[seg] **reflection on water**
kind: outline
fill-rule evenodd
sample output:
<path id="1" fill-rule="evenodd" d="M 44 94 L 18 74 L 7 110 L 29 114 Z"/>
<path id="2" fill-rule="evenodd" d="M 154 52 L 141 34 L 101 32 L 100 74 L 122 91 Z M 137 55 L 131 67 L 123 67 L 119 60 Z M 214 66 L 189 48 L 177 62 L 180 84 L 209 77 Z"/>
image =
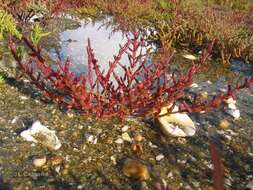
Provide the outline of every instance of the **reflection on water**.
<path id="1" fill-rule="evenodd" d="M 93 50 L 101 70 L 107 70 L 109 65 L 108 62 L 113 60 L 113 55 L 117 54 L 119 50 L 119 44 L 124 44 L 127 40 L 122 32 L 116 32 L 112 33 L 112 29 L 109 27 L 100 27 L 104 23 L 100 21 L 93 23 L 89 23 L 81 22 L 80 28 L 65 31 L 59 34 L 60 36 L 60 41 L 61 47 L 60 52 L 60 57 L 63 61 L 68 57 L 72 61 L 71 69 L 78 74 L 82 73 L 87 71 L 87 54 L 86 47 L 88 42 L 88 38 L 90 39 Z M 124 55 L 121 60 L 123 64 L 127 64 L 128 60 L 126 55 Z M 53 57 L 57 57 L 55 50 L 52 48 L 50 52 Z"/>
<path id="2" fill-rule="evenodd" d="M 240 74 L 244 76 L 248 77 L 252 76 L 253 72 L 253 64 L 246 64 L 241 60 L 233 60 L 231 63 L 231 71 L 232 71 L 237 74 Z"/>

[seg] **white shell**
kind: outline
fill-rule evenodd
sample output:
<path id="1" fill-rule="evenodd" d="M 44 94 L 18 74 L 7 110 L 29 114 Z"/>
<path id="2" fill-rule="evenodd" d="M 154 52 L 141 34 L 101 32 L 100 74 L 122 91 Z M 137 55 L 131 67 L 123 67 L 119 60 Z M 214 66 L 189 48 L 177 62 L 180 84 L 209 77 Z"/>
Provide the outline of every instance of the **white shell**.
<path id="1" fill-rule="evenodd" d="M 160 129 L 162 130 L 164 134 L 169 135 L 180 137 L 192 136 L 195 134 L 196 130 L 196 129 L 195 125 L 191 119 L 187 114 L 181 113 L 177 113 L 173 114 L 169 114 L 158 118 L 158 121 L 160 125 Z M 167 108 L 169 107 L 163 107 L 161 110 L 160 115 L 166 114 L 167 112 Z M 174 112 L 177 111 L 178 111 L 178 107 L 176 105 L 173 110 Z"/>
<path id="2" fill-rule="evenodd" d="M 40 121 L 37 121 L 33 123 L 33 124 L 30 128 L 22 132 L 21 133 L 20 135 L 27 141 L 32 141 L 30 142 L 38 143 L 38 142 L 48 147 L 56 150 L 60 148 L 61 147 L 61 143 L 58 138 L 55 134 L 55 131 L 49 129 L 41 124 Z M 35 137 L 40 135 L 43 136 L 43 140 Z"/>

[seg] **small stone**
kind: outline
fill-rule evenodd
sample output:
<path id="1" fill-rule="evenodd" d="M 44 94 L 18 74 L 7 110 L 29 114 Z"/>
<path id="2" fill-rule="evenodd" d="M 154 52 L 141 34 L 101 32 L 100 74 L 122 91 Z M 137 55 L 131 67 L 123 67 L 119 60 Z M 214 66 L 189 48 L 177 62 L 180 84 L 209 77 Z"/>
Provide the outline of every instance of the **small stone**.
<path id="1" fill-rule="evenodd" d="M 69 118 L 73 118 L 74 116 L 74 114 L 72 113 L 67 113 L 67 115 Z"/>
<path id="2" fill-rule="evenodd" d="M 219 128 L 225 130 L 226 128 L 227 130 L 230 124 L 226 119 L 224 119 L 220 121 L 218 126 Z"/>
<path id="3" fill-rule="evenodd" d="M 198 86 L 198 84 L 196 83 L 192 83 L 191 87 L 193 88 L 197 88 Z"/>
<path id="4" fill-rule="evenodd" d="M 119 138 L 114 142 L 118 144 L 123 144 L 124 140 L 123 142 L 123 139 Z"/>
<path id="5" fill-rule="evenodd" d="M 156 160 L 158 161 L 162 161 L 160 160 L 164 159 L 164 155 L 162 154 L 160 154 L 156 156 Z"/>
<path id="6" fill-rule="evenodd" d="M 51 165 L 54 166 L 62 164 L 62 158 L 61 157 L 56 155 L 56 156 L 51 157 L 50 160 Z"/>
<path id="7" fill-rule="evenodd" d="M 171 172 L 169 172 L 167 176 L 167 178 L 173 178 L 173 173 Z"/>
<path id="8" fill-rule="evenodd" d="M 131 143 L 132 141 L 132 140 L 128 133 L 126 132 L 122 134 L 122 138 L 123 140 Z"/>
<path id="9" fill-rule="evenodd" d="M 153 144 L 154 143 L 150 142 L 147 144 L 152 148 L 158 148 L 158 146 Z"/>
<path id="10" fill-rule="evenodd" d="M 142 135 L 138 134 L 137 133 L 134 137 L 134 140 L 137 142 L 141 142 L 144 138 Z"/>
<path id="11" fill-rule="evenodd" d="M 97 139 L 94 135 L 87 133 L 85 135 L 86 141 L 90 142 L 88 143 L 96 144 L 97 143 Z"/>
<path id="12" fill-rule="evenodd" d="M 232 183 L 230 179 L 226 178 L 225 177 L 224 183 L 229 186 L 231 187 L 232 185 Z"/>
<path id="13" fill-rule="evenodd" d="M 55 166 L 55 170 L 59 175 L 61 167 L 61 166 L 57 166 L 56 168 Z"/>
<path id="14" fill-rule="evenodd" d="M 150 177 L 149 171 L 146 165 L 145 165 L 141 162 L 138 160 L 132 159 L 128 159 L 124 162 L 123 169 L 123 173 L 128 177 L 134 178 L 139 180 L 141 181 L 148 180 Z"/>
<path id="15" fill-rule="evenodd" d="M 54 110 L 50 113 L 55 114 L 56 113 L 56 109 L 52 109 Z"/>
<path id="16" fill-rule="evenodd" d="M 252 181 L 248 183 L 246 187 L 246 189 L 251 190 L 253 190 L 253 181 Z"/>
<path id="17" fill-rule="evenodd" d="M 225 138 L 229 141 L 233 140 L 232 139 L 232 137 L 228 135 L 225 135 Z"/>
<path id="18" fill-rule="evenodd" d="M 143 148 L 141 144 L 137 143 L 133 143 L 132 146 L 131 146 L 134 153 L 143 153 Z"/>
<path id="19" fill-rule="evenodd" d="M 153 188 L 156 190 L 166 190 L 168 185 L 167 186 L 167 182 L 163 179 L 157 179 L 159 180 L 155 180 L 152 184 Z"/>
<path id="20" fill-rule="evenodd" d="M 237 109 L 228 109 L 225 111 L 235 119 L 239 119 L 240 117 L 240 111 Z"/>
<path id="21" fill-rule="evenodd" d="M 128 124 L 127 126 L 126 124 L 125 126 L 121 128 L 122 133 L 123 132 L 126 132 L 129 128 Z"/>
<path id="22" fill-rule="evenodd" d="M 247 154 L 253 157 L 253 153 L 250 152 Z"/>
<path id="23" fill-rule="evenodd" d="M 231 103 L 226 106 L 230 109 L 234 109 L 233 110 L 237 109 L 236 105 Z"/>
<path id="24" fill-rule="evenodd" d="M 20 99 L 23 100 L 27 100 L 29 98 L 25 96 L 20 96 Z"/>
<path id="25" fill-rule="evenodd" d="M 190 60 L 197 60 L 198 58 L 196 56 L 189 54 L 184 54 L 183 57 Z"/>
<path id="26" fill-rule="evenodd" d="M 36 167 L 41 167 L 45 165 L 47 161 L 46 157 L 45 156 L 43 157 L 34 159 L 33 161 L 33 165 Z"/>
<path id="27" fill-rule="evenodd" d="M 19 119 L 18 118 L 16 115 L 12 121 L 11 120 L 11 124 L 17 123 L 15 122 Z"/>
<path id="28" fill-rule="evenodd" d="M 201 92 L 200 95 L 203 100 L 207 100 L 208 98 L 208 92 L 204 91 L 205 92 Z"/>
<path id="29" fill-rule="evenodd" d="M 111 156 L 110 159 L 112 161 L 113 165 L 116 165 L 117 163 L 115 156 Z"/>

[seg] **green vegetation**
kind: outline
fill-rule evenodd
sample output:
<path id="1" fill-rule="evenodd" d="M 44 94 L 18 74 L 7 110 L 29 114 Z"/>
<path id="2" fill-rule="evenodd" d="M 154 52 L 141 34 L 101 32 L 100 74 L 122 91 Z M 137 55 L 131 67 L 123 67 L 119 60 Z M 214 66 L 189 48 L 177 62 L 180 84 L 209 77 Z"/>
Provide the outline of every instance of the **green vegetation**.
<path id="1" fill-rule="evenodd" d="M 34 44 L 38 44 L 42 37 L 48 36 L 50 33 L 51 32 L 45 32 L 47 33 L 43 32 L 43 31 L 39 24 L 37 23 L 33 25 L 31 30 L 30 37 L 30 38 Z"/>
<path id="2" fill-rule="evenodd" d="M 22 35 L 21 34 L 17 29 L 13 17 L 3 10 L 0 10 L 0 40 L 3 40 L 4 36 L 5 38 L 7 34 L 11 34 L 16 37 L 20 39 Z"/>

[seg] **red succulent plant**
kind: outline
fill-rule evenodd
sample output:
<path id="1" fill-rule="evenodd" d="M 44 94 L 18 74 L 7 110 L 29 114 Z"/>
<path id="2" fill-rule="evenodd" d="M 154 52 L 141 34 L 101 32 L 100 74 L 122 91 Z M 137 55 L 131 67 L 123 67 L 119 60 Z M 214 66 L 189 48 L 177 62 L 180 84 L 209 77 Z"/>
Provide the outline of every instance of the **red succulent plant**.
<path id="1" fill-rule="evenodd" d="M 65 108 L 79 110 L 86 116 L 90 117 L 95 116 L 98 118 L 115 117 L 123 118 L 127 115 L 145 115 L 157 117 L 160 111 L 161 107 L 175 104 L 179 100 L 183 100 L 185 95 L 185 89 L 190 87 L 193 81 L 193 77 L 196 73 L 201 71 L 205 63 L 210 56 L 212 48 L 212 43 L 208 46 L 207 50 L 204 50 L 198 61 L 193 63 L 187 73 L 181 73 L 172 71 L 170 65 L 173 51 L 169 49 L 164 49 L 160 50 L 157 57 L 153 59 L 148 49 L 144 51 L 145 45 L 145 41 L 136 33 L 127 36 L 127 42 L 122 46 L 112 62 L 109 62 L 109 68 L 106 72 L 100 69 L 99 62 L 95 57 L 94 53 L 89 40 L 87 45 L 88 63 L 88 73 L 78 76 L 70 70 L 70 61 L 68 58 L 65 62 L 57 61 L 58 69 L 53 69 L 47 62 L 43 56 L 41 47 L 32 43 L 29 39 L 23 36 L 22 40 L 30 50 L 29 59 L 22 59 L 19 55 L 14 41 L 10 39 L 9 47 L 21 71 L 27 75 L 31 81 L 44 95 Z M 212 100 L 203 102 L 197 101 L 190 104 L 181 101 L 179 112 L 200 112 L 210 108 L 214 108 L 220 105 L 227 98 L 233 96 L 235 90 L 245 88 L 249 88 L 253 82 L 253 77 L 249 78 L 242 84 L 238 84 L 235 88 L 229 87 L 227 93 L 217 94 Z M 121 64 L 121 60 L 124 55 L 128 55 L 129 66 Z M 116 68 L 123 69 L 123 77 L 116 72 Z M 167 111 L 171 113 L 172 109 Z"/>

